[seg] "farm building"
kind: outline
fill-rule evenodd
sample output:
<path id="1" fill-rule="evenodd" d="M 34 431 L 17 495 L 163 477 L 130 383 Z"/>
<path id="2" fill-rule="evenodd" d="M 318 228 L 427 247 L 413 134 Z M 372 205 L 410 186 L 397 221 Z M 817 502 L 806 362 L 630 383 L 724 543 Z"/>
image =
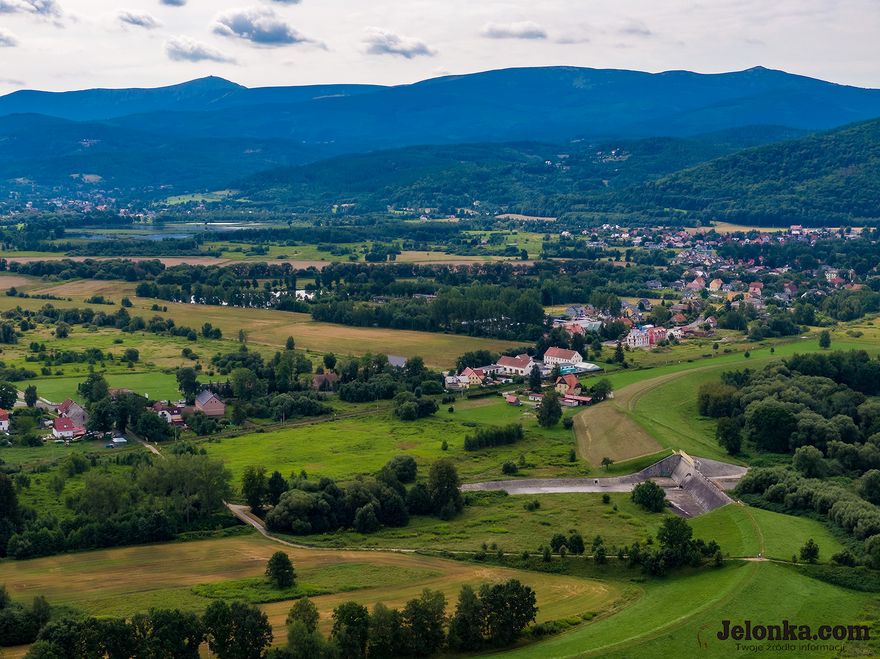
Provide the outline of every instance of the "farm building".
<path id="1" fill-rule="evenodd" d="M 195 403 L 195 410 L 203 413 L 209 417 L 221 417 L 225 415 L 226 407 L 225 403 L 210 390 L 203 390 L 197 397 Z"/>
<path id="2" fill-rule="evenodd" d="M 575 366 L 583 361 L 583 357 L 577 351 L 554 347 L 549 347 L 544 355 L 544 363 L 548 366 L 561 365 L 559 366 L 568 365 Z"/>
<path id="3" fill-rule="evenodd" d="M 505 356 L 500 357 L 497 363 L 498 369 L 502 374 L 507 375 L 520 376 L 524 377 L 528 375 L 535 364 L 532 358 L 527 354 L 522 354 L 515 357 Z"/>
<path id="4" fill-rule="evenodd" d="M 9 416 L 9 412 L 4 409 L 0 409 L 0 432 L 8 432 L 10 423 Z"/>

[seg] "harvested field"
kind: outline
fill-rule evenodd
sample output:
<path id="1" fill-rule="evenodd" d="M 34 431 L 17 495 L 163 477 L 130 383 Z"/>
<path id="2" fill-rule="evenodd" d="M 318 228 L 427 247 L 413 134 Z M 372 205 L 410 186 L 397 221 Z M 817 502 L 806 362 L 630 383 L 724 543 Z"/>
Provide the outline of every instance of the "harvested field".
<path id="1" fill-rule="evenodd" d="M 54 604 L 72 604 L 91 614 L 125 616 L 152 607 L 174 607 L 201 612 L 211 600 L 193 593 L 193 586 L 261 576 L 269 558 L 281 545 L 257 535 L 240 537 L 94 551 L 19 562 L 0 562 L 0 580 L 15 598 L 25 600 L 42 593 Z M 326 632 L 329 626 L 333 607 L 351 599 L 370 606 L 380 601 L 398 607 L 427 588 L 443 591 L 451 608 L 461 586 L 517 578 L 536 589 L 540 611 L 538 620 L 552 620 L 606 610 L 623 597 L 625 586 L 568 576 L 543 574 L 403 553 L 298 549 L 284 548 L 294 563 L 301 582 L 306 583 L 333 568 L 351 581 L 335 583 L 342 592 L 314 597 Z M 276 642 L 285 640 L 284 623 L 291 601 L 263 605 L 273 625 Z M 375 576 L 377 568 L 399 576 L 377 586 Z M 338 570 L 345 564 L 355 569 Z"/>

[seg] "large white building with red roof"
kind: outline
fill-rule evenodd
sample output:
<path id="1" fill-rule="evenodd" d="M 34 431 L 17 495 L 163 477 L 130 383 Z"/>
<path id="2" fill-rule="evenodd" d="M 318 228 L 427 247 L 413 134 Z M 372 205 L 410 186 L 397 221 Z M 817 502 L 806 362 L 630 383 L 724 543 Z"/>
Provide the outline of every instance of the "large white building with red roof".
<path id="1" fill-rule="evenodd" d="M 9 412 L 4 409 L 0 409 L 0 432 L 8 432 L 9 430 L 10 419 Z"/>
<path id="2" fill-rule="evenodd" d="M 504 375 L 525 377 L 530 373 L 535 364 L 534 360 L 527 354 L 521 354 L 514 357 L 508 356 L 503 356 L 498 359 L 497 364 L 500 372 Z"/>
<path id="3" fill-rule="evenodd" d="M 544 361 L 545 365 L 552 367 L 557 365 L 562 366 L 574 366 L 584 361 L 582 355 L 577 351 L 555 347 L 549 347 L 544 354 Z"/>
<path id="4" fill-rule="evenodd" d="M 65 417 L 59 417 L 54 420 L 52 434 L 57 439 L 72 439 L 83 436 L 86 431 L 84 427 L 76 426 L 71 418 Z"/>

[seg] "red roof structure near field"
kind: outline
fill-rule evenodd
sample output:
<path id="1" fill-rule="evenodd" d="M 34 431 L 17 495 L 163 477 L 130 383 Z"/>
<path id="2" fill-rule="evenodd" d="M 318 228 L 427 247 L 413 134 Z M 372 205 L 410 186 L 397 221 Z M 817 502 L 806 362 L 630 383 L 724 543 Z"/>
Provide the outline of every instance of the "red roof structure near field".
<path id="1" fill-rule="evenodd" d="M 544 356 L 545 360 L 549 357 L 568 361 L 571 360 L 580 358 L 580 354 L 576 351 L 555 347 L 551 347 L 546 350 Z"/>
<path id="2" fill-rule="evenodd" d="M 0 421 L 8 421 L 9 419 L 9 413 L 8 411 L 4 409 L 0 409 Z"/>
<path id="3" fill-rule="evenodd" d="M 66 417 L 57 417 L 53 423 L 53 427 L 56 431 L 63 432 L 71 432 L 75 433 L 83 429 L 77 428 L 72 420 Z"/>
<path id="4" fill-rule="evenodd" d="M 58 410 L 58 414 L 66 414 L 70 410 L 73 405 L 76 405 L 75 400 L 67 399 L 59 405 Z"/>
<path id="5" fill-rule="evenodd" d="M 513 368 L 524 369 L 528 367 L 530 360 L 529 354 L 522 354 L 515 357 L 507 356 L 503 356 L 498 359 L 497 364 L 500 366 Z"/>

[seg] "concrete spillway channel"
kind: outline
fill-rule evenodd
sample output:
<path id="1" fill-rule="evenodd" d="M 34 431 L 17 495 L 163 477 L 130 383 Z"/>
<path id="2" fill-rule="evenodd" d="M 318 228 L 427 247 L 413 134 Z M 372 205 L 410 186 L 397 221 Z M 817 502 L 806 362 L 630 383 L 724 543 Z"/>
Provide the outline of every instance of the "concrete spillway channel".
<path id="1" fill-rule="evenodd" d="M 524 479 L 482 482 L 463 485 L 462 491 L 504 491 L 512 495 L 528 495 L 558 493 L 598 493 L 629 492 L 638 484 L 651 479 L 663 488 L 672 507 L 680 514 L 687 517 L 695 517 L 732 502 L 726 491 L 734 488 L 748 468 L 708 459 L 693 457 L 679 451 L 636 473 L 617 477 L 595 478 L 539 479 Z"/>

